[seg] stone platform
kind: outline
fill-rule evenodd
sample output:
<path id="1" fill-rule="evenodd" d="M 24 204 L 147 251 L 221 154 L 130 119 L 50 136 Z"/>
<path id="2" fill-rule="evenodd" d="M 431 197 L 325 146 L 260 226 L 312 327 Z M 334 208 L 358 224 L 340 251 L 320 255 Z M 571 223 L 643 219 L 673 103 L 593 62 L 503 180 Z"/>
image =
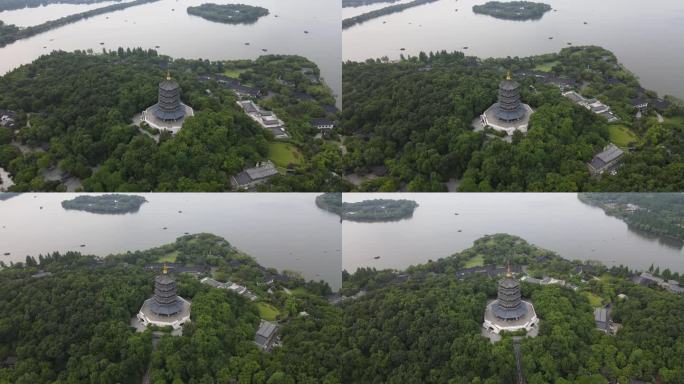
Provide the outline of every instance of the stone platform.
<path id="1" fill-rule="evenodd" d="M 488 126 L 494 129 L 494 130 L 506 132 L 511 137 L 515 131 L 521 131 L 522 133 L 526 133 L 529 125 L 529 120 L 532 113 L 534 113 L 533 109 L 528 104 L 521 104 L 526 112 L 522 119 L 518 120 L 519 121 L 508 122 L 500 120 L 496 117 L 495 113 L 498 103 L 495 103 L 480 116 L 480 122 L 483 128 Z"/>
<path id="2" fill-rule="evenodd" d="M 141 121 L 147 123 L 148 125 L 161 131 L 163 130 L 170 131 L 173 135 L 179 132 L 182 127 L 183 123 L 185 119 L 194 115 L 194 110 L 189 106 L 185 104 L 181 103 L 182 107 L 185 109 L 185 113 L 184 117 L 178 120 L 174 121 L 165 121 L 160 119 L 155 116 L 154 111 L 156 105 L 150 107 L 142 112 Z"/>
<path id="3" fill-rule="evenodd" d="M 145 301 L 136 318 L 141 322 L 142 326 L 146 327 L 150 325 L 155 325 L 160 327 L 171 326 L 175 330 L 181 328 L 184 323 L 190 321 L 190 311 L 191 303 L 183 298 L 179 297 L 178 298 L 182 303 L 182 308 L 180 312 L 171 316 L 164 316 L 155 314 L 151 310 L 151 303 L 154 299 L 152 298 Z"/>
<path id="4" fill-rule="evenodd" d="M 526 306 L 527 310 L 525 314 L 520 318 L 516 320 L 504 320 L 499 318 L 494 315 L 493 307 L 497 301 L 495 300 L 488 302 L 488 303 L 485 313 L 483 325 L 483 332 L 486 331 L 489 333 L 499 334 L 503 331 L 507 331 L 512 332 L 524 329 L 526 330 L 529 336 L 536 336 L 538 330 L 539 320 L 532 304 L 526 301 L 522 301 L 520 304 Z"/>

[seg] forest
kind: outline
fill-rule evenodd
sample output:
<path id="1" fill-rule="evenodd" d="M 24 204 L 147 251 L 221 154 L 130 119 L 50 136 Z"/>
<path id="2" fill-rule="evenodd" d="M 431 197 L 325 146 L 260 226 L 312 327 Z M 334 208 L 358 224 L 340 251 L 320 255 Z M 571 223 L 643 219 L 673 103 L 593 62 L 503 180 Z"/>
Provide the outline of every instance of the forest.
<path id="1" fill-rule="evenodd" d="M 191 320 L 180 337 L 164 335 L 153 344 L 151 329 L 137 334 L 129 323 L 152 292 L 155 272 L 143 267 L 170 250 L 180 252 L 186 259 L 176 261 L 190 265 L 207 262 L 221 270 L 232 264 L 231 280 L 240 281 L 239 275 L 248 271 L 268 271 L 248 255 L 240 254 L 224 239 L 206 233 L 181 237 L 175 243 L 145 251 L 109 256 L 103 259 L 72 252 L 27 257 L 26 262 L 9 266 L 2 264 L 0 271 L 0 286 L 5 294 L 0 296 L 0 363 L 10 357 L 17 360 L 10 367 L 0 365 L 0 384 L 69 383 L 140 383 L 147 369 L 152 383 L 317 383 L 333 370 L 334 356 L 327 348 L 335 335 L 340 310 L 329 305 L 322 296 L 331 293 L 328 285 L 292 279 L 285 282 L 292 290 L 289 295 L 275 284 L 271 295 L 263 288 L 259 288 L 260 299 L 280 309 L 282 345 L 271 354 L 262 353 L 252 342 L 259 320 L 258 302 L 254 303 L 230 291 L 211 288 L 190 275 L 178 274 L 179 295 L 192 301 Z M 318 360 L 321 355 L 327 355 L 327 366 Z M 250 286 L 257 286 L 252 278 Z M 340 383 L 332 379 L 325 382 Z"/>
<path id="2" fill-rule="evenodd" d="M 352 202 L 342 202 L 342 197 L 341 193 L 330 192 L 316 197 L 316 205 L 320 208 L 339 215 L 342 220 L 362 222 L 379 222 L 396 221 L 412 217 L 414 212 L 418 205 L 415 201 L 404 199 L 395 200 L 389 199 L 374 199 L 351 203 Z"/>
<path id="3" fill-rule="evenodd" d="M 553 8 L 549 5 L 544 3 L 540 3 L 525 1 L 514 1 L 508 2 L 490 1 L 481 5 L 474 5 L 472 8 L 474 13 L 488 15 L 496 18 L 510 20 L 533 20 L 540 19 L 544 14 Z"/>
<path id="4" fill-rule="evenodd" d="M 3 0 L 0 4 L 0 12 L 4 11 L 27 8 L 33 8 L 42 6 L 46 6 L 52 4 L 94 4 L 111 0 Z M 122 1 L 120 0 L 112 0 L 114 1 Z"/>
<path id="5" fill-rule="evenodd" d="M 320 84 L 313 84 L 301 73 L 300 68 L 317 68 L 315 64 L 301 57 L 267 55 L 254 60 L 215 62 L 204 60 L 172 60 L 152 50 L 120 49 L 99 54 L 88 52 L 53 52 L 0 78 L 0 107 L 17 112 L 22 129 L 0 145 L 0 165 L 10 172 L 15 183 L 14 191 L 62 191 L 66 188 L 62 180 L 46 178 L 47 174 L 56 170 L 63 174 L 62 178 L 80 179 L 84 191 L 130 192 L 135 191 L 224 191 L 230 189 L 230 177 L 245 168 L 268 158 L 273 136 L 243 113 L 233 92 L 214 81 L 200 81 L 199 77 L 229 71 L 238 72 L 240 82 L 271 93 L 271 98 L 258 102 L 284 120 L 292 137 L 290 143 L 298 147 L 303 156 L 298 163 L 289 165 L 263 189 L 311 191 L 345 190 L 345 184 L 331 172 L 341 170 L 341 156 L 336 145 L 314 138 L 315 130 L 309 123 L 310 118 L 326 116 L 325 106 L 335 103 L 330 89 Z M 182 129 L 175 137 L 166 132 L 155 139 L 131 124 L 132 118 L 157 101 L 157 86 L 168 70 L 181 85 L 183 102 L 195 108 L 195 117 L 186 120 Z M 28 152 L 19 151 L 17 143 L 30 148 Z M 277 79 L 290 81 L 292 86 L 281 85 Z M 306 99 L 297 98 L 300 92 L 311 96 Z"/>
<path id="6" fill-rule="evenodd" d="M 580 193 L 577 198 L 584 203 L 600 207 L 609 215 L 617 217 L 626 222 L 629 226 L 642 231 L 660 236 L 664 236 L 684 241 L 684 194 L 678 193 L 663 193 L 653 194 L 631 193 Z"/>
<path id="7" fill-rule="evenodd" d="M 17 28 L 13 25 L 5 27 L 0 26 L 0 48 L 17 40 L 24 39 L 80 20 L 115 11 L 121 10 L 139 5 L 155 2 L 160 0 L 134 0 L 129 2 L 119 3 L 62 17 L 58 19 L 47 21 L 43 23 L 21 29 Z"/>
<path id="8" fill-rule="evenodd" d="M 371 11 L 355 16 L 348 18 L 342 20 L 342 28 L 345 29 L 360 23 L 386 15 L 398 12 L 400 12 L 413 7 L 433 2 L 438 0 L 414 0 L 410 2 L 392 5 L 376 10 Z"/>
<path id="9" fill-rule="evenodd" d="M 101 214 L 120 214 L 137 212 L 143 204 L 148 201 L 144 197 L 135 195 L 113 194 L 97 195 L 99 196 L 85 195 L 80 195 L 72 199 L 62 201 L 61 206 L 67 210 L 76 210 Z"/>
<path id="10" fill-rule="evenodd" d="M 343 63 L 343 91 L 345 102 L 341 124 L 348 152 L 344 159 L 345 174 L 366 175 L 374 166 L 385 165 L 389 170 L 388 175 L 369 180 L 357 187 L 363 191 L 445 191 L 450 180 L 461 191 L 677 191 L 684 189 L 684 179 L 680 176 L 684 170 L 684 109 L 676 102 L 664 112 L 665 122 L 661 124 L 653 117 L 635 121 L 629 99 L 636 96 L 638 80 L 620 65 L 612 53 L 599 47 L 569 47 L 557 53 L 523 58 L 481 59 L 466 56 L 461 52 L 432 52 L 390 63 L 382 59 Z M 562 97 L 557 85 L 539 83 L 531 76 L 516 75 L 514 79 L 521 83 L 522 100 L 534 109 L 527 135 L 517 133 L 507 142 L 485 132 L 474 132 L 472 125 L 479 115 L 496 101 L 498 85 L 509 70 L 515 74 L 531 70 L 544 63 L 554 63 L 550 74 L 588 84 L 582 93 L 599 98 L 610 106 L 642 138 L 626 156 L 616 175 L 591 178 L 586 163 L 610 141 L 610 126 L 604 119 Z"/>
<path id="11" fill-rule="evenodd" d="M 260 18 L 269 14 L 269 12 L 266 8 L 241 4 L 218 4 L 206 3 L 199 6 L 187 7 L 187 14 L 198 16 L 211 21 L 231 24 L 248 23 L 254 23 Z"/>
<path id="12" fill-rule="evenodd" d="M 474 255 L 483 255 L 486 262 L 497 261 L 498 266 L 510 258 L 517 262 L 544 263 L 550 269 L 557 263 L 572 265 L 551 252 L 531 245 L 518 237 L 500 234 L 477 240 L 472 248 L 440 260 L 417 266 L 404 271 L 380 271 L 362 268 L 353 273 L 343 273 L 343 286 L 351 291 L 366 289 L 366 295 L 343 304 L 345 326 L 339 342 L 350 352 L 344 354 L 343 382 L 434 383 L 517 383 L 516 369 L 511 336 L 506 336 L 494 345 L 481 335 L 481 324 L 487 300 L 496 297 L 496 280 L 477 273 L 458 281 L 454 272 Z M 578 292 L 558 286 L 522 285 L 523 297 L 532 301 L 541 320 L 539 337 L 522 339 L 523 372 L 527 383 L 603 383 L 641 380 L 645 382 L 680 383 L 684 373 L 684 325 L 676 319 L 684 314 L 684 296 L 635 285 L 626 278 L 631 273 L 623 268 L 598 269 L 598 280 L 582 287 Z M 613 320 L 623 325 L 615 337 L 595 330 L 592 310 L 583 289 L 614 301 Z M 400 273 L 409 278 L 399 283 L 396 277 Z M 617 294 L 626 294 L 628 299 L 618 300 Z"/>

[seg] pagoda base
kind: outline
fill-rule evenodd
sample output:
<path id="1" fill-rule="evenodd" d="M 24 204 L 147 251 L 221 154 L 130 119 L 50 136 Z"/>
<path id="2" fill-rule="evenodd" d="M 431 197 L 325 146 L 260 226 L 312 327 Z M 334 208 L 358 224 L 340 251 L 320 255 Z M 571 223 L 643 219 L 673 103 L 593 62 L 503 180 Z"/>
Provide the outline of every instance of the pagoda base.
<path id="1" fill-rule="evenodd" d="M 185 109 L 185 113 L 183 117 L 177 120 L 163 120 L 158 118 L 154 113 L 155 108 L 156 104 L 143 111 L 141 121 L 147 123 L 151 127 L 157 129 L 161 131 L 164 130 L 169 131 L 173 134 L 178 133 L 182 127 L 183 123 L 187 117 L 190 117 L 194 115 L 194 110 L 189 106 L 185 104 L 181 103 L 181 106 Z"/>
<path id="2" fill-rule="evenodd" d="M 490 333 L 499 334 L 503 331 L 513 332 L 518 330 L 525 329 L 531 336 L 535 336 L 538 329 L 539 321 L 533 306 L 530 302 L 522 301 L 521 305 L 525 305 L 527 309 L 526 313 L 521 317 L 515 320 L 508 320 L 502 319 L 496 316 L 493 308 L 497 301 L 493 300 L 488 303 L 485 313 L 483 325 L 483 328 Z"/>
<path id="3" fill-rule="evenodd" d="M 151 303 L 154 299 L 149 299 L 144 302 L 137 316 L 137 318 L 144 327 L 155 325 L 161 327 L 171 326 L 175 330 L 181 328 L 183 324 L 190 321 L 190 311 L 191 303 L 183 298 L 179 297 L 178 298 L 182 303 L 181 311 L 171 316 L 167 316 L 155 314 L 151 309 Z"/>
<path id="4" fill-rule="evenodd" d="M 530 116 L 534 111 L 528 104 L 521 104 L 525 111 L 525 113 L 520 120 L 510 122 L 499 120 L 496 116 L 496 110 L 498 103 L 495 103 L 480 116 L 480 122 L 484 128 L 488 126 L 497 131 L 505 132 L 511 137 L 516 130 L 526 134 L 528 128 Z"/>

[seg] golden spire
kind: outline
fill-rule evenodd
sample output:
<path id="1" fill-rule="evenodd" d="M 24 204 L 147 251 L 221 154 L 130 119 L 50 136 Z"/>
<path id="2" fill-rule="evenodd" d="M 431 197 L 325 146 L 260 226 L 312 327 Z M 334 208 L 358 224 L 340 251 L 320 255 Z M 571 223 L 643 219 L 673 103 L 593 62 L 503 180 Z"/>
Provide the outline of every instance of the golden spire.
<path id="1" fill-rule="evenodd" d="M 506 80 L 512 80 L 511 75 L 510 69 L 507 74 Z"/>
<path id="2" fill-rule="evenodd" d="M 167 73 L 166 80 L 171 80 L 170 70 L 167 70 Z"/>
<path id="3" fill-rule="evenodd" d="M 162 272 L 164 273 L 162 274 L 167 274 L 168 272 L 168 267 L 166 262 L 164 262 L 163 268 Z"/>

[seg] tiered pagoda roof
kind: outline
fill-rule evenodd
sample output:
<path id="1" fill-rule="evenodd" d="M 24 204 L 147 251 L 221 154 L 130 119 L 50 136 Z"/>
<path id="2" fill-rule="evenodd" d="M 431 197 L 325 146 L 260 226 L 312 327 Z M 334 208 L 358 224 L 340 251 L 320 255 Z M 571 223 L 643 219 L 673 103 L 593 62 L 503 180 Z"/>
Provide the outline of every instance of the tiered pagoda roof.
<path id="1" fill-rule="evenodd" d="M 512 277 L 512 274 L 509 267 L 506 277 L 499 282 L 498 293 L 498 297 L 496 302 L 493 307 L 493 311 L 496 317 L 505 320 L 515 320 L 524 316 L 527 312 L 527 306 L 523 305 L 521 297 L 521 290 L 519 282 Z"/>
<path id="2" fill-rule="evenodd" d="M 166 79 L 159 84 L 158 103 L 153 108 L 154 115 L 159 119 L 165 121 L 175 121 L 185 117 L 185 109 L 180 100 L 180 88 L 179 84 L 171 79 L 170 73 L 167 73 Z"/>
<path id="3" fill-rule="evenodd" d="M 520 84 L 511 79 L 510 72 L 506 79 L 502 81 L 499 85 L 498 102 L 495 111 L 495 115 L 500 121 L 510 122 L 519 120 L 524 117 L 526 112 L 521 102 L 520 93 Z"/>

